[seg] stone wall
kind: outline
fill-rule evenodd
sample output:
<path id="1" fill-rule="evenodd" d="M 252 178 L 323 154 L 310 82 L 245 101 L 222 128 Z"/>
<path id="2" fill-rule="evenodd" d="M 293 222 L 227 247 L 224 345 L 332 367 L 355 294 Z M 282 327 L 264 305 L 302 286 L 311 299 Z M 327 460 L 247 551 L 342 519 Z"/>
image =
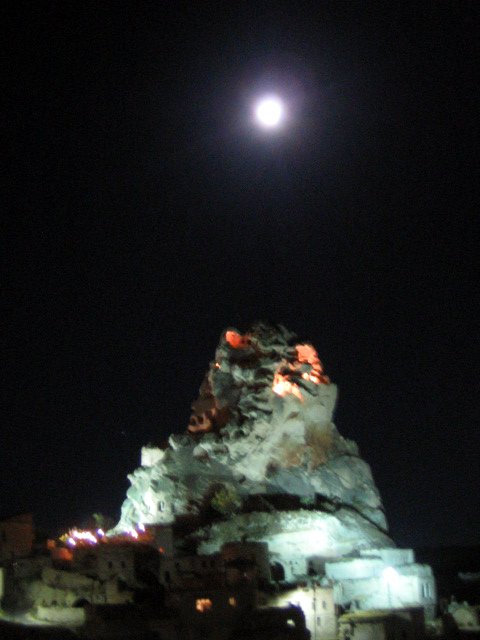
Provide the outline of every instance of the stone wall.
<path id="1" fill-rule="evenodd" d="M 370 557 L 345 558 L 327 562 L 325 566 L 327 578 L 334 583 L 335 600 L 338 604 L 345 605 L 354 602 L 356 607 L 362 610 L 419 606 L 424 607 L 426 618 L 431 619 L 435 615 L 436 593 L 434 577 L 430 566 L 409 562 L 402 564 L 402 560 L 413 560 L 413 550 L 407 550 L 378 550 L 372 549 L 368 552 Z M 397 565 L 386 564 L 385 560 L 396 561 Z"/>
<path id="2" fill-rule="evenodd" d="M 57 625 L 68 626 L 80 626 L 84 624 L 86 617 L 84 608 L 80 607 L 76 608 L 56 606 L 47 607 L 43 606 L 37 606 L 36 617 L 40 620 Z"/>

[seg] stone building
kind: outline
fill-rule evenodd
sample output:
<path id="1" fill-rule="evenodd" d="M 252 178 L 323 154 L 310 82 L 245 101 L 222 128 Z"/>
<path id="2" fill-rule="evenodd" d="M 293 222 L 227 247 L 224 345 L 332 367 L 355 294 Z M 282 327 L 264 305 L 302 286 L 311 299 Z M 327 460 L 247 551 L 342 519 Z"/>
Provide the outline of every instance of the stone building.
<path id="1" fill-rule="evenodd" d="M 435 581 L 431 568 L 427 565 L 422 565 L 415 563 L 413 549 L 369 549 L 360 551 L 357 557 L 340 558 L 327 562 L 325 566 L 326 577 L 334 584 L 335 601 L 344 607 L 353 606 L 360 610 L 402 608 L 416 606 L 423 606 L 427 619 L 433 618 L 435 613 L 436 599 Z"/>
<path id="2" fill-rule="evenodd" d="M 323 587 L 313 582 L 309 582 L 273 595 L 269 596 L 269 604 L 272 606 L 281 606 L 283 607 L 291 605 L 299 607 L 304 613 L 306 626 L 311 635 L 311 640 L 333 640 L 337 638 L 337 617 L 336 608 L 333 591 L 332 587 Z"/>
<path id="3" fill-rule="evenodd" d="M 219 586 L 225 583 L 224 577 L 225 571 L 223 559 L 219 554 L 211 555 L 165 556 L 161 555 L 159 566 L 159 582 L 167 589 L 180 589 L 188 587 L 194 588 L 206 582 L 210 584 Z"/>
<path id="4" fill-rule="evenodd" d="M 338 640 L 417 640 L 425 636 L 423 610 L 419 609 L 378 610 L 358 611 L 350 612 L 340 616 L 338 623 L 339 627 Z"/>
<path id="5" fill-rule="evenodd" d="M 179 611 L 180 629 L 180 637 L 191 640 L 203 640 L 207 638 L 214 640 L 230 640 L 233 630 L 237 628 L 246 612 L 252 612 L 256 607 L 256 593 L 253 588 L 233 589 L 202 587 L 204 588 L 177 590 L 172 596 L 170 602 Z"/>
<path id="6" fill-rule="evenodd" d="M 103 580 L 83 575 L 76 571 L 59 570 L 47 567 L 42 571 L 40 579 L 28 583 L 28 595 L 32 605 L 32 613 L 39 619 L 53 624 L 80 625 L 85 622 L 85 607 L 89 605 L 117 605 L 133 603 L 135 594 L 134 590 L 115 578 Z"/>
<path id="7" fill-rule="evenodd" d="M 71 568 L 78 573 L 92 577 L 101 581 L 116 579 L 121 581 L 126 585 L 132 588 L 137 588 L 142 585 L 145 580 L 149 581 L 151 577 L 157 578 L 159 569 L 159 552 L 150 545 L 138 543 L 126 542 L 122 543 L 99 544 L 94 546 L 85 545 L 77 547 L 72 550 L 72 563 Z"/>

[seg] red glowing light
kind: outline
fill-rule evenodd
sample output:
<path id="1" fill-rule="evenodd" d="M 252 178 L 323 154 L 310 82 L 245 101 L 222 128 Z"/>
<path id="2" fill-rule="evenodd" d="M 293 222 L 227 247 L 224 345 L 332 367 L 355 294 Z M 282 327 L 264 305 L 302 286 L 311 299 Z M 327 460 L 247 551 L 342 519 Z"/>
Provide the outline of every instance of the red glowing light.
<path id="1" fill-rule="evenodd" d="M 237 349 L 244 349 L 250 345 L 250 338 L 247 336 L 243 336 L 235 331 L 230 330 L 225 333 L 225 339 L 232 348 Z"/>
<path id="2" fill-rule="evenodd" d="M 329 378 L 323 374 L 323 368 L 317 353 L 313 346 L 308 344 L 297 344 L 295 347 L 297 355 L 296 361 L 288 364 L 284 363 L 282 367 L 282 373 L 277 372 L 274 377 L 272 388 L 273 392 L 283 397 L 290 393 L 303 402 L 303 396 L 298 385 L 290 379 L 295 375 L 300 375 L 303 380 L 317 384 L 330 384 Z M 305 372 L 304 368 L 309 365 L 310 369 Z"/>

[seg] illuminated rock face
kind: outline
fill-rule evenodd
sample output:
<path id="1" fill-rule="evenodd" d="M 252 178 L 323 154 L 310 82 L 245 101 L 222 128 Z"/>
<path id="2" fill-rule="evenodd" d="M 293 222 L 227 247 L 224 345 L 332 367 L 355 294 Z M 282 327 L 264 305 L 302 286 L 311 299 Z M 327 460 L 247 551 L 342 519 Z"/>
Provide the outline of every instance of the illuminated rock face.
<path id="1" fill-rule="evenodd" d="M 304 515 L 299 540 L 307 541 L 309 531 L 322 529 L 323 533 L 308 554 L 341 555 L 360 548 L 392 546 L 386 532 L 384 511 L 368 465 L 360 457 L 356 444 L 340 435 L 332 421 L 337 391 L 324 372 L 313 345 L 297 341 L 295 336 L 282 327 L 257 324 L 244 336 L 232 328 L 224 332 L 192 408 L 192 414 L 185 435 L 171 435 L 167 450 L 144 449 L 141 467 L 130 476 L 131 485 L 124 503 L 118 528 L 130 529 L 140 523 L 173 523 L 180 516 L 218 515 L 224 522 L 202 527 L 201 535 L 206 549 L 216 549 L 232 535 L 237 525 L 241 529 L 246 520 L 260 518 L 263 527 L 250 526 L 242 535 L 281 547 L 282 531 L 277 531 L 280 520 L 294 522 L 301 510 Z"/>

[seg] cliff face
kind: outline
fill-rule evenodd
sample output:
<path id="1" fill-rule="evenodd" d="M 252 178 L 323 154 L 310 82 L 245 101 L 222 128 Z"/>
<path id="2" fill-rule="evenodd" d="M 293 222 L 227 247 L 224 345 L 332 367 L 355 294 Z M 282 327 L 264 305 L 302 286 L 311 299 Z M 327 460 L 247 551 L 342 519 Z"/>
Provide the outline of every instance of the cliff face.
<path id="1" fill-rule="evenodd" d="M 368 545 L 387 546 L 392 543 L 386 535 L 386 522 L 379 494 L 374 484 L 369 466 L 361 458 L 356 444 L 340 435 L 332 421 L 337 391 L 324 372 L 314 347 L 307 343 L 299 343 L 294 335 L 282 327 L 257 324 L 244 336 L 234 329 L 225 330 L 200 388 L 199 397 L 192 403 L 192 413 L 185 435 L 171 435 L 167 449 L 146 452 L 141 467 L 130 476 L 131 485 L 124 503 L 118 528 L 131 529 L 139 523 L 172 523 L 180 516 L 199 516 L 209 510 L 223 518 L 225 523 L 245 523 L 254 511 L 265 511 L 261 518 L 275 518 L 275 514 L 307 509 L 310 515 L 301 520 L 310 523 L 316 517 L 336 528 L 340 526 L 355 533 L 351 548 Z M 202 538 L 216 546 L 214 539 L 223 526 L 218 523 L 202 528 Z M 259 540 L 267 534 L 253 534 L 254 526 L 247 534 Z"/>

